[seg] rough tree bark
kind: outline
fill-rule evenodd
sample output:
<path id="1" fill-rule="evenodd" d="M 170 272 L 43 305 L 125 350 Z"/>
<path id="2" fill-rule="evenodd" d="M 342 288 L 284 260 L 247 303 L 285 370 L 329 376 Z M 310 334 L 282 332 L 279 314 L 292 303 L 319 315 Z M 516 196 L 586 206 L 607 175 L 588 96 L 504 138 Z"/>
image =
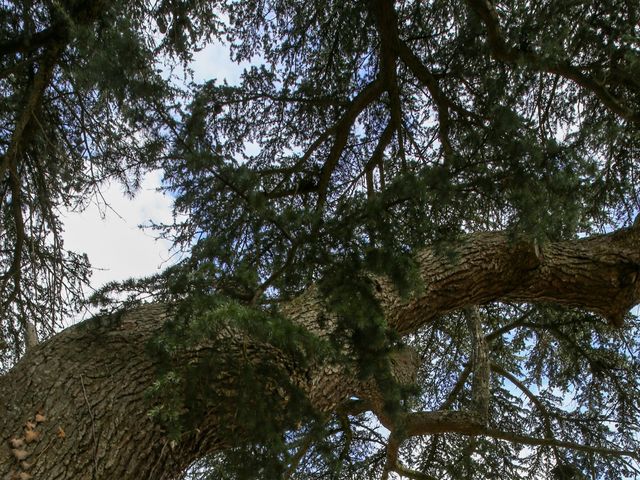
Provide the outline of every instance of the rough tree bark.
<path id="1" fill-rule="evenodd" d="M 144 347 L 166 320 L 165 306 L 149 304 L 118 317 L 96 318 L 68 329 L 28 352 L 10 372 L 0 378 L 0 478 L 9 479 L 26 472 L 35 479 L 168 479 L 177 477 L 190 463 L 202 455 L 229 447 L 232 440 L 219 433 L 218 425 L 233 425 L 233 418 L 222 418 L 213 411 L 201 420 L 197 433 L 177 443 L 169 442 L 158 425 L 149 420 L 145 392 L 154 380 L 156 363 Z M 459 308 L 497 300 L 555 303 L 582 308 L 598 313 L 618 327 L 625 313 L 640 301 L 640 225 L 607 235 L 549 244 L 541 247 L 526 241 L 512 241 L 500 233 L 472 234 L 460 243 L 454 261 L 427 249 L 418 254 L 424 288 L 411 299 L 402 300 L 385 279 L 375 278 L 375 286 L 389 325 L 406 336 L 440 315 Z M 315 364 L 305 370 L 268 345 L 252 345 L 251 355 L 265 355 L 286 365 L 297 385 L 304 390 L 315 407 L 326 412 L 335 411 L 348 397 L 360 396 L 375 410 L 379 402 L 371 385 L 362 385 L 340 365 Z M 282 309 L 289 318 L 318 334 L 325 335 L 332 326 L 321 319 L 324 307 L 313 289 Z M 464 427 L 457 418 L 421 414 L 407 417 L 408 431 L 423 434 L 451 431 L 467 434 L 483 433 L 482 426 Z M 239 336 L 231 332 L 223 341 L 230 354 L 248 351 Z M 401 377 L 416 366 L 398 361 L 396 375 Z M 195 350 L 179 361 L 188 361 L 199 353 Z"/>

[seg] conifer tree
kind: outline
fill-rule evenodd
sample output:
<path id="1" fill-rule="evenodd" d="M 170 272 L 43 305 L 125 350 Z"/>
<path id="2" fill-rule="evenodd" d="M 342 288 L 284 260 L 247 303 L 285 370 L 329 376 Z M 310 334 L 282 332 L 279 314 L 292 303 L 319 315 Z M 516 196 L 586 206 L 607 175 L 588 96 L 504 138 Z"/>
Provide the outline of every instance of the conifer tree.
<path id="1" fill-rule="evenodd" d="M 289 0 L 23 1 L 0 5 L 0 353 L 5 372 L 0 377 L 0 457 L 1 478 L 175 478 L 270 479 L 365 478 L 460 479 L 485 478 L 614 479 L 639 476 L 639 322 L 632 310 L 640 301 L 640 9 L 633 1 L 435 0 L 293 1 Z M 116 180 L 132 196 L 144 172 L 162 169 L 164 190 L 174 198 L 174 223 L 151 227 L 186 253 L 180 262 L 157 275 L 106 286 L 89 300 L 113 311 L 58 333 L 60 324 L 83 300 L 81 290 L 91 271 L 85 255 L 64 250 L 61 208 L 81 208 L 100 197 L 100 187 Z M 213 41 L 227 44 L 233 61 L 250 63 L 236 84 L 216 77 L 202 83 L 174 81 L 189 65 L 194 53 Z"/>

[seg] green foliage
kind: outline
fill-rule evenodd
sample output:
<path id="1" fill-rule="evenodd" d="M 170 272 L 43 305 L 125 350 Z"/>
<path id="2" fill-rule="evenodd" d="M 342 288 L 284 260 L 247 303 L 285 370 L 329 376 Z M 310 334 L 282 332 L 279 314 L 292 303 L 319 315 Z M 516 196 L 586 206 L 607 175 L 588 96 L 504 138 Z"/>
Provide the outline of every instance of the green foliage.
<path id="1" fill-rule="evenodd" d="M 357 375 L 363 380 L 370 378 L 374 380 L 384 395 L 385 408 L 388 414 L 393 416 L 401 411 L 403 403 L 411 393 L 415 393 L 412 386 L 398 384 L 392 376 L 389 361 L 389 354 L 402 346 L 397 334 L 389 328 L 375 296 L 373 281 L 364 274 L 387 274 L 394 278 L 398 278 L 397 284 L 401 292 L 407 294 L 418 286 L 419 281 L 411 285 L 406 281 L 414 275 L 415 266 L 405 257 L 390 254 L 386 256 L 381 252 L 369 251 L 364 259 L 349 258 L 326 273 L 319 287 L 331 313 L 337 317 L 338 325 L 333 334 L 333 341 L 337 347 L 347 342 L 355 357 Z M 386 265 L 393 266 L 389 271 L 385 270 Z M 390 263 L 382 262 L 383 258 Z"/>
<path id="2" fill-rule="evenodd" d="M 177 305 L 175 320 L 151 347 L 162 368 L 150 394 L 151 412 L 175 439 L 189 434 L 195 424 L 212 411 L 239 417 L 242 444 L 208 460 L 206 474 L 219 478 L 279 478 L 310 435 L 312 445 L 300 461 L 299 478 L 358 478 L 383 471 L 385 437 L 363 415 L 317 419 L 274 352 L 298 367 L 329 359 L 350 363 L 361 378 L 372 378 L 385 393 L 387 412 L 393 415 L 409 409 L 471 408 L 469 381 L 447 402 L 470 356 L 471 346 L 464 322 L 455 311 L 409 339 L 421 355 L 420 394 L 412 397 L 389 377 L 389 356 L 400 345 L 380 311 L 371 274 L 387 276 L 405 297 L 423 289 L 412 254 L 427 244 L 454 263 L 459 261 L 452 244 L 469 232 L 504 230 L 514 239 L 531 238 L 540 243 L 586 235 L 628 224 L 639 209 L 640 149 L 640 49 L 637 6 L 626 0 L 593 2 L 436 0 L 427 2 L 248 0 L 185 0 L 92 2 L 27 0 L 0 4 L 0 368 L 5 368 L 22 355 L 25 319 L 33 319 L 42 338 L 48 336 L 79 304 L 91 270 L 85 256 L 65 250 L 60 208 L 84 208 L 106 182 L 119 181 L 127 194 L 134 194 L 145 171 L 163 169 L 165 190 L 174 200 L 174 224 L 152 227 L 188 255 L 159 275 L 110 285 L 93 295 L 97 305 L 151 298 Z M 483 308 L 484 328 L 505 331 L 491 340 L 491 360 L 513 374 L 520 387 L 493 372 L 491 425 L 531 436 L 552 432 L 558 440 L 637 448 L 640 395 L 637 377 L 639 342 L 637 320 L 630 317 L 627 329 L 616 333 L 587 313 L 541 306 L 491 304 Z M 638 475 L 638 463 L 584 452 L 564 453 L 545 447 L 527 449 L 493 439 L 440 435 L 406 441 L 402 461 L 437 478 L 555 477 L 617 478 Z M 339 324 L 330 345 L 279 316 L 276 308 L 316 283 Z M 234 61 L 252 63 L 234 85 L 222 78 L 189 84 L 190 59 L 209 42 L 225 42 Z M 259 349 L 251 355 L 230 355 L 214 341 L 230 329 Z M 212 377 L 231 371 L 227 389 L 213 388 Z M 177 365 L 174 359 L 190 351 L 198 352 L 190 363 Z M 266 393 L 281 389 L 287 408 Z M 355 358 L 336 353 L 346 340 Z M 227 346 L 241 353 L 244 343 L 234 340 Z"/>
<path id="3" fill-rule="evenodd" d="M 591 314 L 541 305 L 520 306 L 497 304 L 482 309 L 485 332 L 491 340 L 491 360 L 513 374 L 537 399 L 537 405 L 519 387 L 495 370 L 492 374 L 491 416 L 496 428 L 512 432 L 534 432 L 539 438 L 544 436 L 548 421 L 556 439 L 591 445 L 633 445 L 640 430 L 637 413 L 640 400 L 639 384 L 635 374 L 639 361 L 637 346 L 631 347 L 638 334 L 638 319 L 631 316 L 626 319 L 628 332 L 614 332 L 610 326 Z M 502 478 L 543 477 L 553 478 L 554 472 L 573 472 L 577 478 L 632 478 L 636 475 L 633 463 L 618 457 L 608 457 L 562 449 L 534 448 L 487 438 L 467 438 L 454 435 L 437 435 L 409 441 L 405 448 L 407 462 L 437 478 L 488 478 L 501 469 Z M 419 410 L 439 409 L 454 387 L 467 360 L 469 348 L 465 334 L 465 321 L 459 314 L 452 314 L 419 333 L 412 344 L 424 359 L 418 381 L 423 390 L 412 407 Z M 451 407 L 462 410 L 470 406 L 471 391 L 467 383 Z"/>
<path id="4" fill-rule="evenodd" d="M 80 307 L 91 272 L 86 256 L 65 250 L 61 211 L 83 209 L 92 201 L 102 203 L 100 189 L 109 182 L 119 182 L 128 195 L 134 194 L 144 173 L 156 168 L 168 141 L 181 95 L 162 68 L 173 69 L 171 58 L 187 63 L 200 44 L 221 35 L 215 2 L 185 1 L 161 1 L 153 5 L 146 1 L 82 2 L 71 0 L 49 2 L 27 0 L 20 2 L 3 2 L 0 8 L 0 263 L 0 337 L 12 348 L 0 349 L 0 368 L 9 365 L 23 353 L 23 332 L 27 318 L 34 323 L 42 339 L 49 336 Z M 166 58 L 166 66 L 157 61 Z"/>
<path id="5" fill-rule="evenodd" d="M 153 406 L 148 414 L 166 429 L 170 437 L 176 440 L 192 434 L 208 415 L 237 419 L 230 425 L 220 425 L 216 428 L 229 428 L 228 436 L 237 456 L 242 452 L 250 459 L 250 452 L 262 449 L 264 455 L 276 460 L 284 447 L 283 436 L 287 429 L 315 420 L 316 414 L 289 374 L 296 369 L 303 371 L 314 363 L 323 362 L 335 355 L 332 346 L 290 321 L 274 313 L 247 307 L 221 297 L 203 297 L 178 307 L 175 316 L 149 346 L 150 354 L 160 362 L 159 377 L 148 393 Z M 186 365 L 176 360 L 190 358 Z"/>

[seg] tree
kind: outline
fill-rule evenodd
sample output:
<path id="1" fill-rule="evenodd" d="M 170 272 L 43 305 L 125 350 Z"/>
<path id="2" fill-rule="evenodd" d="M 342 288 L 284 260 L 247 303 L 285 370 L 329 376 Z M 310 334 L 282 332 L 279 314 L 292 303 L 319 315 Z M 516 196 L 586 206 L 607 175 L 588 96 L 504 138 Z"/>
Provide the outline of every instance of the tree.
<path id="1" fill-rule="evenodd" d="M 0 474 L 7 478 L 386 478 L 398 473 L 408 478 L 619 478 L 639 473 L 638 320 L 629 311 L 640 302 L 640 220 L 633 220 L 639 209 L 640 48 L 637 5 L 627 1 L 582 2 L 461 0 L 332 2 L 247 1 L 75 2 L 3 3 L 0 35 L 2 111 L 0 292 L 5 365 L 20 358 L 0 379 Z M 55 327 L 77 302 L 89 268 L 83 256 L 64 251 L 59 206 L 87 204 L 105 181 L 117 179 L 132 193 L 142 172 L 162 167 L 166 191 L 175 197 L 175 223 L 153 227 L 189 254 L 158 276 L 107 286 L 91 300 L 114 310 L 54 335 Z M 254 62 L 236 86 L 214 80 L 181 88 L 159 74 L 157 57 L 186 66 L 194 51 L 212 39 L 229 43 L 233 60 Z"/>

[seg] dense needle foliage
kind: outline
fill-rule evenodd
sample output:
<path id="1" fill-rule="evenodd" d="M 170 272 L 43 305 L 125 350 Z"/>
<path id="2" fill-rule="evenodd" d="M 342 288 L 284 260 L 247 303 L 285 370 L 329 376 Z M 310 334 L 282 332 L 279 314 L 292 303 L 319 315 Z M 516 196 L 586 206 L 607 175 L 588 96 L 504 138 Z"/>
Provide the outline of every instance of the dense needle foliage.
<path id="1" fill-rule="evenodd" d="M 420 289 L 412 253 L 428 244 L 455 262 L 454 241 L 469 232 L 504 230 L 516 238 L 534 239 L 538 245 L 629 225 L 640 206 L 640 8 L 634 1 L 470 0 L 255 1 L 29 1 L 0 3 L 0 357 L 5 366 L 20 356 L 33 325 L 42 339 L 50 334 L 81 300 L 80 288 L 91 272 L 85 256 L 64 250 L 60 211 L 98 201 L 103 183 L 117 180 L 132 195 L 143 172 L 162 168 L 166 192 L 175 198 L 175 224 L 153 227 L 189 255 L 159 276 L 110 286 L 94 299 L 105 302 L 114 292 L 182 302 L 177 326 L 154 346 L 165 356 L 232 321 L 255 338 L 297 355 L 339 356 L 339 341 L 331 347 L 297 331 L 276 313 L 279 306 L 317 282 L 356 353 L 358 374 L 388 384 L 387 356 L 401 340 L 388 329 L 372 294 L 366 271 L 390 277 L 405 296 Z M 637 458 L 640 410 L 638 328 L 633 317 L 617 332 L 590 313 L 541 305 L 491 304 L 480 309 L 491 360 L 490 426 L 521 437 L 549 439 L 549 444 L 524 447 L 514 438 L 444 434 L 408 438 L 398 455 L 411 478 L 618 478 L 640 474 Z M 319 417 L 306 411 L 300 398 L 300 411 L 289 421 L 259 426 L 249 418 L 245 428 L 264 429 L 250 444 L 203 460 L 190 475 L 214 478 L 355 478 L 384 475 L 386 437 L 368 413 Z M 420 355 L 419 392 L 409 397 L 387 385 L 393 407 L 415 411 L 471 408 L 470 360 L 473 348 L 463 313 L 452 313 L 406 339 Z M 214 78 L 201 84 L 175 82 L 169 70 L 187 68 L 194 52 L 209 42 L 224 42 L 236 62 L 251 62 L 237 84 Z M 180 412 L 208 406 L 192 404 L 184 385 L 196 386 L 207 368 L 162 372 L 155 398 L 167 401 L 152 413 L 177 435 L 190 426 Z M 258 395 L 272 379 L 239 365 L 237 382 Z M 592 448 L 568 448 L 559 441 Z M 247 327 L 247 317 L 261 326 Z M 269 411 L 267 402 L 255 411 Z"/>

